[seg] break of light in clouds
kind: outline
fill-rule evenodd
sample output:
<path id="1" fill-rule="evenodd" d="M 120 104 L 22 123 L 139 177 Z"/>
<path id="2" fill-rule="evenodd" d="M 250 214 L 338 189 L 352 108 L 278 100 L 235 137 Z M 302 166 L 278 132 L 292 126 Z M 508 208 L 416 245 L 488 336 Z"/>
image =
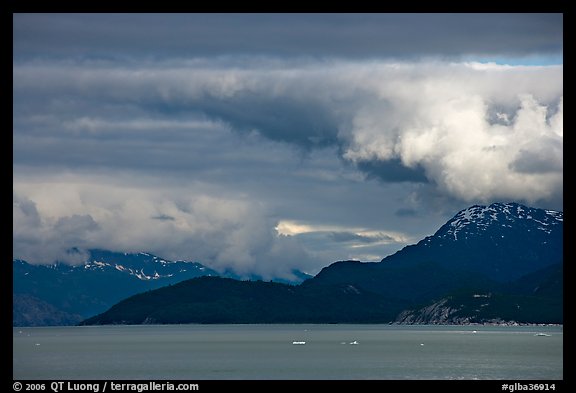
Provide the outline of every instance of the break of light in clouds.
<path id="1" fill-rule="evenodd" d="M 233 269 L 242 274 L 259 273 L 265 277 L 288 276 L 294 267 L 312 273 L 337 259 L 377 260 L 430 234 L 458 210 L 471 204 L 512 201 L 561 210 L 563 186 L 563 64 L 522 64 L 522 59 L 562 59 L 562 16 L 498 14 L 318 15 L 14 15 L 13 115 L 14 119 L 14 256 L 41 264 L 71 257 L 65 253 L 70 247 L 152 252 L 166 258 L 196 260 L 216 269 Z M 521 64 L 511 65 L 473 61 L 475 54 L 480 58 L 514 58 Z M 426 31 L 433 31 L 439 43 L 423 47 L 417 37 L 427 42 Z M 343 25 L 348 40 L 326 40 Z M 421 28 L 398 35 L 409 21 L 421 21 Z M 453 35 L 467 23 L 476 35 Z M 258 34 L 260 39 L 248 45 L 242 38 Z M 301 23 L 302 29 L 287 28 L 286 22 Z M 149 32 L 144 22 L 158 21 Z M 255 17 L 264 23 L 255 27 L 251 22 Z M 499 28 L 481 30 L 492 22 Z"/>

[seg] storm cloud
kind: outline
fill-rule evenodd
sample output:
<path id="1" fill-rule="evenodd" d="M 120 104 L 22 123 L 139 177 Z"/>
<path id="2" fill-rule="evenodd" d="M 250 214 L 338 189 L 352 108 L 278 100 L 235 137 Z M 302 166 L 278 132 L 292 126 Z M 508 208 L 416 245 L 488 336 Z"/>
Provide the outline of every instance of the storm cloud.
<path id="1" fill-rule="evenodd" d="M 59 259 L 79 263 L 83 256 L 69 249 L 105 248 L 120 251 L 149 251 L 165 258 L 197 260 L 219 270 L 232 269 L 242 275 L 289 276 L 293 268 L 313 272 L 338 258 L 376 260 L 432 232 L 459 209 L 470 204 L 509 200 L 561 210 L 563 189 L 563 66 L 556 61 L 562 57 L 561 14 L 307 15 L 170 15 L 27 14 L 14 16 L 13 110 L 14 204 L 14 256 L 43 264 Z M 508 65 L 481 59 L 508 59 Z"/>
<path id="2" fill-rule="evenodd" d="M 53 133 L 48 137 L 63 140 L 60 146 L 66 150 L 57 155 L 67 165 L 97 164 L 105 157 L 113 165 L 169 167 L 179 168 L 187 163 L 185 150 L 216 127 L 227 127 L 240 133 L 251 133 L 306 149 L 333 145 L 339 148 L 342 158 L 384 181 L 432 182 L 441 192 L 463 200 L 485 202 L 496 199 L 515 199 L 533 203 L 554 197 L 562 192 L 563 84 L 562 66 L 503 66 L 472 63 L 313 63 L 280 67 L 276 61 L 269 65 L 263 59 L 259 64 L 240 68 L 207 63 L 174 65 L 152 64 L 144 68 L 127 68 L 53 64 L 18 66 L 14 71 L 16 102 L 20 101 L 17 93 L 31 91 L 51 109 L 44 117 L 53 117 Z M 52 162 L 54 152 L 46 152 L 43 140 L 35 152 L 32 144 L 20 142 L 17 134 L 14 149 L 33 149 L 17 156 L 38 159 L 47 154 Z M 111 116 L 119 117 L 124 109 L 135 112 L 129 119 L 109 120 Z M 124 142 L 134 148 L 129 156 L 114 151 L 124 148 Z M 24 122 L 35 122 L 41 109 L 28 105 L 35 113 Z M 105 115 L 87 108 L 109 106 Z M 70 104 L 58 101 L 64 96 L 78 98 Z M 72 117 L 79 106 L 86 108 L 81 117 Z M 95 140 L 106 152 L 94 151 Z M 40 118 L 44 129 L 50 119 Z M 538 157 L 526 165 L 526 157 Z M 163 108 L 172 108 L 164 114 Z"/>

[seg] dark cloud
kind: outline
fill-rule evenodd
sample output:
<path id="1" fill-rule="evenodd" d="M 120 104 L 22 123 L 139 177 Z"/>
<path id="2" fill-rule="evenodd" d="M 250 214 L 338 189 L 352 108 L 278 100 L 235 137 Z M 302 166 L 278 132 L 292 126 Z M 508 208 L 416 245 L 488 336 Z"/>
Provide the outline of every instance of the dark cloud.
<path id="1" fill-rule="evenodd" d="M 171 56 L 184 57 L 253 55 L 332 57 L 384 57 L 459 56 L 463 54 L 522 55 L 534 53 L 558 53 L 562 51 L 563 35 L 563 14 L 498 13 L 488 14 L 443 14 L 439 13 L 423 14 L 374 14 L 14 14 L 14 47 L 16 56 L 44 56 L 89 57 L 97 59 L 122 58 L 129 56 L 162 57 Z"/>
<path id="2" fill-rule="evenodd" d="M 395 211 L 395 215 L 399 217 L 414 217 L 418 214 L 417 213 L 414 209 L 406 208 L 401 208 Z"/>
<path id="3" fill-rule="evenodd" d="M 174 221 L 176 219 L 172 216 L 166 215 L 160 215 L 156 216 L 150 217 L 155 220 L 166 221 L 166 220 L 170 221 Z"/>
<path id="4" fill-rule="evenodd" d="M 337 141 L 338 124 L 325 105 L 307 99 L 288 97 L 271 97 L 265 94 L 245 94 L 237 95 L 232 99 L 218 99 L 214 97 L 206 97 L 194 103 L 194 108 L 206 114 L 211 118 L 220 119 L 230 123 L 235 129 L 245 132 L 256 131 L 271 139 L 295 144 L 306 149 L 334 145 Z"/>
<path id="5" fill-rule="evenodd" d="M 385 182 L 415 182 L 426 183 L 429 181 L 426 176 L 423 168 L 419 167 L 415 168 L 409 168 L 402 164 L 399 159 L 390 159 L 392 160 L 382 161 L 377 160 L 371 161 L 361 161 L 357 163 L 359 169 L 367 173 L 369 178 L 375 178 Z"/>
<path id="6" fill-rule="evenodd" d="M 59 231 L 69 234 L 77 234 L 81 237 L 81 233 L 85 231 L 93 231 L 99 229 L 98 225 L 90 215 L 75 215 L 59 218 L 53 228 Z"/>

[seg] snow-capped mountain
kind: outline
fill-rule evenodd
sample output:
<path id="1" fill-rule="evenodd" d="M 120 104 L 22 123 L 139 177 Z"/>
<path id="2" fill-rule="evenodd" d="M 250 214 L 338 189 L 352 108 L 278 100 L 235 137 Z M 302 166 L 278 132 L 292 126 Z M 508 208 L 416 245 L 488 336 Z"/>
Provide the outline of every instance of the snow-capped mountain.
<path id="1" fill-rule="evenodd" d="M 13 260 L 13 289 L 14 303 L 13 320 L 16 325 L 35 325 L 52 324 L 55 312 L 59 315 L 58 320 L 77 321 L 106 309 L 118 301 L 134 294 L 172 284 L 191 278 L 203 276 L 218 276 L 217 272 L 196 262 L 178 261 L 169 261 L 148 253 L 119 253 L 102 250 L 91 250 L 88 260 L 83 264 L 74 266 L 61 263 L 49 265 L 32 265 L 20 260 Z"/>
<path id="2" fill-rule="evenodd" d="M 380 263 L 338 262 L 323 269 L 310 283 L 352 283 L 377 293 L 418 301 L 434 295 L 438 295 L 450 288 L 465 286 L 476 286 L 484 288 L 491 283 L 506 283 L 516 280 L 525 275 L 550 266 L 563 263 L 563 212 L 528 207 L 515 203 L 495 203 L 488 206 L 473 206 L 459 212 L 434 234 L 385 258 Z"/>
<path id="3" fill-rule="evenodd" d="M 181 261 L 169 261 L 148 253 L 142 252 L 133 254 L 127 253 L 119 253 L 103 250 L 90 250 L 90 259 L 80 266 L 82 268 L 87 271 L 103 271 L 114 269 L 120 272 L 134 277 L 142 281 L 167 279 L 172 277 L 205 276 L 203 275 L 212 276 L 220 275 L 215 271 L 208 268 L 197 262 Z M 73 269 L 78 267 L 73 267 L 67 266 L 67 268 Z"/>
<path id="4" fill-rule="evenodd" d="M 192 278 L 204 276 L 218 276 L 239 279 L 261 280 L 261 276 L 240 277 L 231 272 L 219 273 L 197 262 L 179 260 L 171 261 L 145 252 L 133 253 L 122 253 L 103 250 L 90 250 L 88 260 L 82 264 L 74 266 L 62 263 L 56 263 L 49 265 L 32 265 L 24 261 L 13 260 L 13 323 L 19 326 L 34 325 L 52 325 L 61 323 L 70 324 L 103 311 L 122 299 L 146 291 L 177 283 Z M 294 280 L 280 279 L 275 281 L 294 284 L 310 277 L 304 273 L 293 270 Z"/>
<path id="5" fill-rule="evenodd" d="M 383 262 L 395 263 L 400 261 L 429 259 L 449 269 L 467 270 L 483 274 L 494 280 L 501 281 L 514 280 L 523 275 L 550 265 L 563 262 L 563 212 L 529 207 L 516 203 L 495 203 L 488 206 L 475 205 L 459 212 L 438 230 L 434 235 L 427 237 L 414 246 L 409 246 L 393 255 L 383 259 Z"/>
<path id="6" fill-rule="evenodd" d="M 465 239 L 469 236 L 480 236 L 488 231 L 492 231 L 492 236 L 499 232 L 500 237 L 504 239 L 507 232 L 511 233 L 520 230 L 527 232 L 536 231 L 540 231 L 550 234 L 555 230 L 562 230 L 563 218 L 563 212 L 526 207 L 516 203 L 495 203 L 489 206 L 481 206 L 475 205 L 459 212 L 441 228 L 434 236 L 440 238 L 452 238 L 457 241 L 459 236 Z"/>

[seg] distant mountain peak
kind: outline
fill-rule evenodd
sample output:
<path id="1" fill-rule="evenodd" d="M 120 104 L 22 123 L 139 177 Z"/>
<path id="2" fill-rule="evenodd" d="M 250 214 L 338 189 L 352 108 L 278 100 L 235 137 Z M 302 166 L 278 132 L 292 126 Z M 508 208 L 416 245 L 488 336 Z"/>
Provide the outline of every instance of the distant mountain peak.
<path id="1" fill-rule="evenodd" d="M 416 264 L 422 262 L 434 262 L 451 269 L 467 270 L 483 274 L 498 281 L 513 280 L 530 271 L 563 261 L 563 212 L 525 206 L 518 203 L 494 203 L 488 206 L 475 205 L 459 211 L 432 235 L 425 238 L 416 244 L 407 246 L 382 260 L 386 264 Z"/>
<path id="2" fill-rule="evenodd" d="M 142 281 L 155 280 L 172 277 L 190 269 L 197 270 L 200 275 L 203 271 L 208 275 L 218 275 L 215 271 L 208 269 L 199 263 L 187 261 L 169 261 L 149 253 L 144 252 L 132 253 L 120 253 L 103 250 L 90 250 L 90 258 L 84 263 L 83 269 L 95 271 L 116 270 L 122 273 L 130 275 Z"/>
<path id="3" fill-rule="evenodd" d="M 539 230 L 548 233 L 552 232 L 552 227 L 563 224 L 563 212 L 551 210 L 540 209 L 529 207 L 516 203 L 494 203 L 488 206 L 475 205 L 462 210 L 438 230 L 434 236 L 445 239 L 458 240 L 458 236 L 465 236 L 479 234 L 496 227 L 500 229 L 533 226 L 535 230 Z M 526 228 L 529 232 L 532 229 Z"/>

